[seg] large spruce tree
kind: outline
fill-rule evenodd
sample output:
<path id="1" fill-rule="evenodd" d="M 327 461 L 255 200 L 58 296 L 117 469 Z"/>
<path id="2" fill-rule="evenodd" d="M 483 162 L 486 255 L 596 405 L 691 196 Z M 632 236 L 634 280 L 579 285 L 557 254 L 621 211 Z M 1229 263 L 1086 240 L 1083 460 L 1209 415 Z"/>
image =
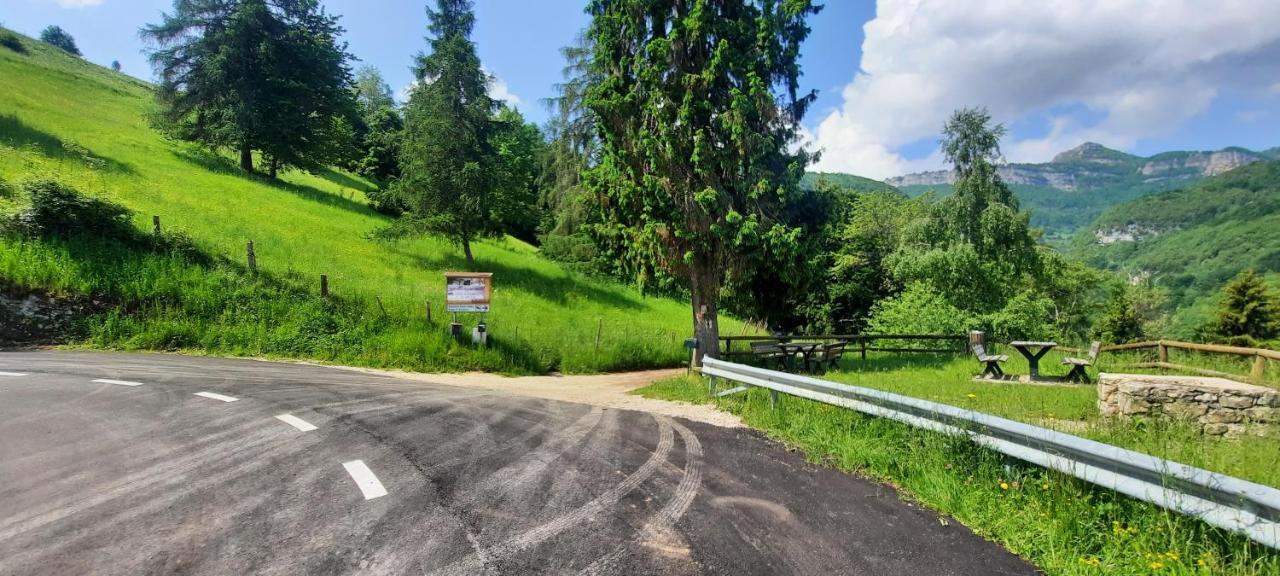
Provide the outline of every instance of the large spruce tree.
<path id="1" fill-rule="evenodd" d="M 272 172 L 287 166 L 311 168 L 333 161 L 347 150 L 352 131 L 346 119 L 354 114 L 347 46 L 337 41 L 342 32 L 337 17 L 328 15 L 316 0 L 175 0 L 172 14 L 163 14 L 161 23 L 145 27 L 141 34 L 155 45 L 149 56 L 161 81 L 157 94 L 161 107 L 158 124 L 173 136 L 213 147 L 237 150 L 243 170 L 253 171 L 253 152 L 260 152 Z"/>
<path id="2" fill-rule="evenodd" d="M 1239 274 L 1223 288 L 1219 306 L 1214 323 L 1210 326 L 1212 335 L 1218 339 L 1234 344 L 1253 345 L 1280 336 L 1280 302 L 1262 277 L 1250 268 Z"/>
<path id="3" fill-rule="evenodd" d="M 820 9 L 808 0 L 593 0 L 587 9 L 592 18 L 589 32 L 598 82 L 589 88 L 588 105 L 596 116 L 602 144 L 601 160 L 588 174 L 588 185 L 607 209 L 609 221 L 598 229 L 617 256 L 641 277 L 658 267 L 686 281 L 691 292 L 698 357 L 718 354 L 720 292 L 733 268 L 759 264 L 767 253 L 771 262 L 794 259 L 799 231 L 779 218 L 784 208 L 799 195 L 799 183 L 811 155 L 796 148 L 799 122 L 815 95 L 798 93 L 800 43 L 809 35 L 806 17 Z"/>
<path id="4" fill-rule="evenodd" d="M 409 229 L 445 235 L 462 246 L 469 269 L 476 266 L 470 244 L 475 238 L 502 232 L 502 209 L 506 204 L 494 196 L 499 193 L 498 152 L 493 142 L 498 126 L 493 116 L 500 107 L 488 94 L 489 76 L 483 71 L 470 35 L 476 20 L 469 0 L 437 0 L 436 9 L 428 9 L 430 54 L 418 55 L 416 69 L 417 82 L 405 108 L 405 127 L 400 156 L 401 175 L 395 189 L 397 198 L 409 211 L 401 225 Z"/>

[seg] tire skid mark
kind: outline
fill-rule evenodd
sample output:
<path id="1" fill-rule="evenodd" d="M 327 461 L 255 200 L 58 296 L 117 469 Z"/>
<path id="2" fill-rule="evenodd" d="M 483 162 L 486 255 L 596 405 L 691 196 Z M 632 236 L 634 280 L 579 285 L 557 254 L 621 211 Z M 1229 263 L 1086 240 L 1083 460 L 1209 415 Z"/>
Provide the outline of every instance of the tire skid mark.
<path id="1" fill-rule="evenodd" d="M 74 547 L 75 543 L 93 535 L 146 515 L 160 512 L 173 506 L 175 502 L 205 490 L 216 489 L 237 478 L 271 465 L 272 459 L 295 453 L 319 442 L 285 438 L 269 438 L 258 445 L 266 445 L 264 450 L 247 453 L 241 451 L 208 464 L 217 472 L 200 475 L 194 479 L 187 478 L 196 470 L 174 475 L 162 482 L 161 488 L 176 488 L 162 491 L 160 495 L 135 506 L 114 514 L 107 520 L 96 521 L 86 530 L 77 530 L 70 536 L 57 538 L 57 547 L 31 545 L 30 550 L 18 555 L 13 560 L 33 556 L 37 558 L 50 554 L 56 555 L 65 547 Z M 270 499 L 269 492 L 252 497 L 265 501 Z"/>
<path id="2" fill-rule="evenodd" d="M 579 573 L 585 575 L 592 575 L 616 572 L 615 564 L 626 555 L 629 550 L 639 546 L 653 546 L 676 548 L 681 545 L 681 538 L 674 528 L 675 524 L 690 508 L 701 486 L 702 448 L 697 436 L 691 430 L 677 422 L 671 421 L 672 425 L 680 435 L 685 446 L 686 460 L 683 477 L 667 504 L 651 519 L 646 523 L 628 543 L 621 544 L 612 552 L 598 559 Z"/>
<path id="3" fill-rule="evenodd" d="M 211 447 L 178 459 L 174 462 L 152 466 L 119 479 L 105 486 L 96 488 L 92 494 L 70 502 L 62 501 L 46 507 L 43 511 L 31 513 L 21 517 L 12 517 L 0 522 L 0 541 L 6 540 L 29 530 L 55 522 L 110 501 L 150 487 L 155 484 L 166 485 L 181 482 L 187 474 L 204 467 L 218 465 L 243 453 L 255 450 L 274 441 L 288 441 L 292 436 L 281 430 L 268 427 L 258 427 L 258 431 L 250 435 L 249 440 L 237 442 L 230 446 L 224 445 Z"/>
<path id="4" fill-rule="evenodd" d="M 515 461 L 488 475 L 480 482 L 468 488 L 466 493 L 450 502 L 450 506 L 465 508 L 494 493 L 501 494 L 542 475 L 550 465 L 563 456 L 563 452 L 578 444 L 599 425 L 604 412 L 601 407 L 593 407 L 586 414 L 561 431 L 553 433 L 544 443 Z"/>
<path id="5" fill-rule="evenodd" d="M 229 438 L 241 436 L 247 430 L 259 428 L 259 423 L 252 421 L 245 421 L 239 426 L 228 428 L 216 433 L 204 436 L 188 444 L 175 445 L 167 449 L 148 452 L 146 456 L 135 461 L 130 459 L 130 465 L 135 468 L 149 468 L 159 462 L 165 461 L 176 453 L 188 454 L 201 453 L 209 446 L 220 443 Z M 84 468 L 71 475 L 60 469 L 50 471 L 46 474 L 31 480 L 31 484 L 50 485 L 61 485 L 91 479 L 97 475 L 93 469 Z M 243 413 L 229 413 L 205 423 L 210 427 L 220 428 L 234 420 L 246 419 Z M 20 458 L 10 462 L 21 462 L 24 458 Z M 27 457 L 39 457 L 39 453 Z"/>
<path id="6" fill-rule="evenodd" d="M 625 496 L 650 478 L 665 463 L 674 443 L 674 434 L 670 421 L 664 418 L 656 418 L 660 429 L 660 438 L 657 446 L 648 460 L 624 480 L 581 507 L 485 550 L 482 555 L 490 562 L 507 558 L 547 540 L 563 531 L 590 521 L 593 517 L 615 505 Z M 481 555 L 477 553 L 431 573 L 444 575 L 448 574 L 469 575 L 483 571 L 487 564 L 481 560 Z"/>

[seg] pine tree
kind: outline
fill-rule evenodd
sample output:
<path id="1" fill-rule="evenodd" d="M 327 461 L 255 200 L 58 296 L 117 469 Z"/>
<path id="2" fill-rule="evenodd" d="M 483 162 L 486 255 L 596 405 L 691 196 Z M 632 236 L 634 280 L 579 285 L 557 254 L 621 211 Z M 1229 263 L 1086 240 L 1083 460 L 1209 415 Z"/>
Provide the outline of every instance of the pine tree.
<path id="1" fill-rule="evenodd" d="M 488 94 L 489 76 L 482 70 L 471 35 L 475 20 L 471 2 L 467 0 L 437 0 L 436 9 L 428 9 L 431 53 L 418 55 L 415 71 L 417 80 L 405 109 L 405 128 L 400 157 L 401 176 L 395 187 L 396 196 L 410 212 L 400 226 L 414 230 L 445 235 L 462 246 L 468 267 L 474 269 L 475 263 L 470 243 L 477 237 L 499 233 L 502 229 L 501 203 L 492 197 L 497 185 L 498 155 L 492 140 L 497 130 L 493 116 L 499 106 Z"/>
<path id="2" fill-rule="evenodd" d="M 44 42 L 59 48 L 73 55 L 78 56 L 82 55 L 75 42 L 72 36 L 59 26 L 52 25 L 47 27 L 41 32 L 40 39 Z"/>
<path id="3" fill-rule="evenodd" d="M 121 63 L 117 60 L 113 60 L 111 64 L 111 69 L 116 72 L 120 72 L 122 68 Z"/>
<path id="4" fill-rule="evenodd" d="M 587 101 L 601 134 L 601 159 L 588 173 L 587 185 L 607 209 L 609 221 L 596 228 L 606 245 L 640 279 L 659 269 L 686 281 L 691 293 L 698 357 L 718 354 L 720 292 L 731 270 L 751 266 L 802 259 L 797 240 L 800 231 L 779 219 L 783 209 L 799 195 L 799 183 L 811 155 L 795 148 L 800 121 L 815 95 L 798 93 L 800 43 L 809 35 L 805 17 L 820 10 L 809 0 L 733 0 L 593 0 L 587 8 L 593 20 L 587 33 L 594 49 L 593 66 L 599 80 L 589 88 Z"/>
<path id="5" fill-rule="evenodd" d="M 1097 325 L 1095 332 L 1098 339 L 1110 343 L 1125 343 L 1137 341 L 1143 337 L 1143 322 L 1134 298 L 1133 292 L 1129 287 L 1122 285 L 1115 288 L 1112 292 L 1103 315 Z"/>
<path id="6" fill-rule="evenodd" d="M 239 152 L 241 169 L 252 172 L 254 151 L 261 153 L 273 176 L 282 167 L 316 168 L 345 155 L 352 137 L 348 117 L 354 115 L 348 52 L 337 39 L 343 32 L 336 17 L 328 15 L 316 0 L 175 0 L 173 14 L 163 14 L 161 23 L 144 27 L 142 36 L 155 44 L 149 56 L 161 81 L 156 95 L 161 105 L 160 127 L 175 137 L 217 148 L 229 148 Z"/>
<path id="7" fill-rule="evenodd" d="M 1217 337 L 1230 342 L 1248 344 L 1277 337 L 1280 333 L 1280 304 L 1262 277 L 1250 269 L 1242 272 L 1224 287 L 1221 300 L 1211 332 Z"/>

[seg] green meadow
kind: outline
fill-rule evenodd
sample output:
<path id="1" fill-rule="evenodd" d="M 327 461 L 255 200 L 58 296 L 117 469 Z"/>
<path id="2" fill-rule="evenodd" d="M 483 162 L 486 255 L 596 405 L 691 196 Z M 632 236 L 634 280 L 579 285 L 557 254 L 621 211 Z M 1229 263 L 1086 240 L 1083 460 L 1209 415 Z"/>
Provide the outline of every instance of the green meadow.
<path id="1" fill-rule="evenodd" d="M 1032 561 L 1047 573 L 1058 575 L 1111 574 L 1222 574 L 1245 575 L 1280 573 L 1280 553 L 1194 520 L 1060 474 L 1010 459 L 963 439 L 922 431 L 897 422 L 786 395 L 771 409 L 768 392 L 757 388 L 745 393 L 712 400 L 701 377 L 680 377 L 659 382 L 636 392 L 647 397 L 711 404 L 742 417 L 745 423 L 804 453 L 811 461 L 886 482 L 900 489 L 903 497 L 932 508 Z M 1095 386 L 1049 386 L 972 380 L 981 366 L 969 357 L 872 354 L 865 363 L 854 358 L 824 377 L 835 381 L 908 395 L 1019 420 L 1273 486 L 1280 486 L 1280 444 L 1272 438 L 1247 437 L 1224 439 L 1202 436 L 1197 428 L 1179 423 L 1152 421 L 1118 422 L 1098 417 Z M 1026 373 L 1025 360 L 1012 357 L 1006 368 L 1012 373 Z M 1047 373 L 1059 362 L 1052 353 L 1041 363 Z M 1104 354 L 1102 370 L 1109 368 Z"/>
<path id="2" fill-rule="evenodd" d="M 594 372 L 676 365 L 685 357 L 679 344 L 692 329 L 688 305 L 675 300 L 646 296 L 631 287 L 579 275 L 539 256 L 535 247 L 511 238 L 485 240 L 475 246 L 478 269 L 494 273 L 493 311 L 486 317 L 493 345 L 482 349 L 451 339 L 443 303 L 443 272 L 465 268 L 460 250 L 442 238 L 426 237 L 396 241 L 375 240 L 371 235 L 392 221 L 370 208 L 364 194 L 373 184 L 340 171 L 286 173 L 277 181 L 240 174 L 229 158 L 164 138 L 147 124 L 154 107 L 148 84 L 86 62 L 24 37 L 25 54 L 0 47 L 0 178 L 17 191 L 27 179 L 52 178 L 131 209 L 139 234 L 150 234 L 153 214 L 161 217 L 162 239 L 150 247 L 91 237 L 33 240 L 10 236 L 0 238 L 0 280 L 16 293 L 33 292 L 106 303 L 77 327 L 71 343 L 101 348 L 278 357 L 422 370 L 484 370 L 511 373 Z M 23 208 L 21 192 L 0 199 L 0 211 L 11 213 Z M 254 241 L 260 275 L 246 270 L 246 242 Z M 327 274 L 332 298 L 319 298 L 319 275 Z M 479 317 L 465 315 L 467 333 Z"/>

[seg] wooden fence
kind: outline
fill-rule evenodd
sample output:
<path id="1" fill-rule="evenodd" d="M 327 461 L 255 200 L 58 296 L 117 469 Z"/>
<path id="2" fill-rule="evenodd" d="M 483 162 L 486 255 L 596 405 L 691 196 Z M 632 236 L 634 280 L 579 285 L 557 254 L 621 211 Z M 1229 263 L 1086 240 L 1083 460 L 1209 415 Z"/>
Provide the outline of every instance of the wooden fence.
<path id="1" fill-rule="evenodd" d="M 1179 370 L 1210 376 L 1222 377 L 1262 385 L 1264 381 L 1267 361 L 1280 361 L 1280 351 L 1220 345 L 1191 343 L 1187 342 L 1161 340 L 1124 344 L 1102 346 L 1102 352 L 1114 352 L 1138 350 L 1155 349 L 1157 361 L 1153 362 L 1141 362 L 1124 365 L 1135 368 L 1157 368 Z M 1248 376 L 1184 365 L 1169 362 L 1169 349 L 1184 350 L 1212 354 L 1232 355 L 1243 357 L 1252 357 L 1251 372 Z"/>
<path id="2" fill-rule="evenodd" d="M 774 343 L 823 341 L 824 342 L 847 342 L 852 345 L 847 351 L 858 350 L 864 361 L 868 352 L 915 353 L 947 353 L 962 354 L 967 352 L 968 336 L 962 335 L 879 335 L 861 334 L 849 335 L 827 334 L 817 335 L 796 335 L 780 337 L 772 336 L 721 336 L 721 358 L 727 360 L 736 357 L 748 357 L 753 355 L 749 344 L 756 342 L 770 342 Z M 908 346 L 896 345 L 901 342 L 919 342 L 934 343 L 933 347 Z M 747 343 L 740 350 L 734 350 L 734 343 Z M 889 342 L 889 345 L 876 346 L 876 342 Z"/>

